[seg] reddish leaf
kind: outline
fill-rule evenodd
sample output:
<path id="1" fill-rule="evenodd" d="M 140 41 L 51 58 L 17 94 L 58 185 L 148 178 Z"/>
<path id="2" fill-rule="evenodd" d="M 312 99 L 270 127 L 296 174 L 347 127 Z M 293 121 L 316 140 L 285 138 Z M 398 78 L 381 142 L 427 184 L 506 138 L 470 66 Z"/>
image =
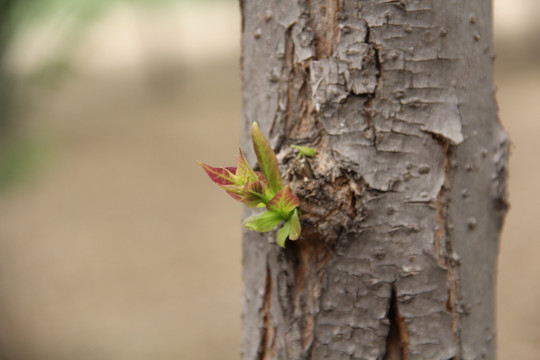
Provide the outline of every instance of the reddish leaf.
<path id="1" fill-rule="evenodd" d="M 198 162 L 203 168 L 212 181 L 217 184 L 221 186 L 226 185 L 237 185 L 237 179 L 235 175 L 237 168 L 233 167 L 223 167 L 219 168 L 213 167 L 201 162 Z"/>
<path id="2" fill-rule="evenodd" d="M 280 191 L 268 202 L 267 207 L 270 210 L 278 213 L 285 219 L 290 219 L 292 214 L 291 213 L 294 209 L 300 206 L 299 199 L 295 195 L 290 192 L 288 184 Z"/>
<path id="3" fill-rule="evenodd" d="M 238 169 L 234 167 L 228 167 L 216 168 L 200 162 L 199 163 L 203 168 L 212 181 L 222 188 L 234 199 L 241 202 L 245 202 L 243 191 L 243 183 L 241 183 L 242 179 L 235 175 Z"/>
<path id="4" fill-rule="evenodd" d="M 256 175 L 257 181 L 264 181 L 267 187 L 268 187 L 269 183 L 266 177 L 263 173 L 258 171 L 254 171 L 255 175 Z"/>

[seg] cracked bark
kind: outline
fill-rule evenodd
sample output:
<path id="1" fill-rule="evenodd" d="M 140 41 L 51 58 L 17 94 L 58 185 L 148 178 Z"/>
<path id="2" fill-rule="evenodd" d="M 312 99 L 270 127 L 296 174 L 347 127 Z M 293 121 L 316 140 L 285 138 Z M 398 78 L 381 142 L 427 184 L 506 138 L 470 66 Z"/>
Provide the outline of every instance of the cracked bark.
<path id="1" fill-rule="evenodd" d="M 243 248 L 244 284 L 243 305 L 242 358 L 250 359 L 495 359 L 494 286 L 498 239 L 506 208 L 505 182 L 508 140 L 497 119 L 492 73 L 491 3 L 486 0 L 463 1 L 429 0 L 298 0 L 243 1 L 242 0 L 243 148 L 249 148 L 249 126 L 257 120 L 277 152 L 285 179 L 302 202 L 302 236 L 282 251 L 274 242 L 275 234 L 244 233 Z M 317 147 L 317 158 L 296 159 L 289 144 Z M 247 154 L 249 162 L 255 163 L 254 154 Z"/>

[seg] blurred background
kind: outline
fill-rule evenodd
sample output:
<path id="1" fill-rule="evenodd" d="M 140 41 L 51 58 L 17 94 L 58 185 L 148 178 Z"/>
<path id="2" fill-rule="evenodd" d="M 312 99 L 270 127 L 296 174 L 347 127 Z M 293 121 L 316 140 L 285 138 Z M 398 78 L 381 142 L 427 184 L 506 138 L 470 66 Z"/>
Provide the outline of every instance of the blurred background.
<path id="1" fill-rule="evenodd" d="M 236 0 L 0 0 L 0 247 L 0 359 L 25 360 L 239 359 L 241 271 L 240 228 L 241 207 L 212 185 L 194 160 L 199 159 L 218 166 L 235 163 L 240 129 L 240 15 Z M 536 0 L 495 0 L 496 78 L 500 116 L 513 141 L 509 185 L 511 205 L 501 241 L 498 292 L 499 359 L 540 359 L 540 243 L 536 226 L 540 219 L 540 140 L 540 3 Z"/>

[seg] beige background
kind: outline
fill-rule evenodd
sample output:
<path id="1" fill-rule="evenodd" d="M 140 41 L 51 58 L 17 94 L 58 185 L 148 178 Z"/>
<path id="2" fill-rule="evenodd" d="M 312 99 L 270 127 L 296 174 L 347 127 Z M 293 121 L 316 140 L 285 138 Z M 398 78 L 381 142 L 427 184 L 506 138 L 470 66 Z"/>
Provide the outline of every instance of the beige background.
<path id="1" fill-rule="evenodd" d="M 9 67 L 18 80 L 15 110 L 18 128 L 11 141 L 24 150 L 25 171 L 0 191 L 0 359 L 117 359 L 238 359 L 241 281 L 240 222 L 241 207 L 209 182 L 196 163 L 197 159 L 216 165 L 234 164 L 237 152 L 240 112 L 239 43 L 239 15 L 235 1 L 194 5 L 183 3 L 155 12 L 127 5 L 117 5 L 82 31 L 74 45 L 65 41 L 71 25 L 69 16 L 48 19 L 20 34 L 10 51 Z M 535 22 L 540 12 L 534 0 L 498 0 L 496 11 L 497 84 L 500 116 L 513 141 L 509 185 L 511 205 L 501 243 L 498 294 L 499 359 L 540 360 L 540 242 L 536 231 L 540 218 L 540 140 L 540 32 Z"/>

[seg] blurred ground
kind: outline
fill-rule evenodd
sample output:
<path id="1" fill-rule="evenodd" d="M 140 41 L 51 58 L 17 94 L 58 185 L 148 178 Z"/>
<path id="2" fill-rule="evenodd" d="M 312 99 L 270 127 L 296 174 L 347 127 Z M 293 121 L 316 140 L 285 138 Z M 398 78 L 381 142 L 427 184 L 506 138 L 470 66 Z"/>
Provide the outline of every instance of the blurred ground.
<path id="1" fill-rule="evenodd" d="M 30 138 L 46 139 L 47 167 L 37 177 L 2 194 L 0 208 L 0 316 L 0 348 L 7 359 L 236 359 L 240 321 L 240 273 L 239 226 L 240 208 L 206 182 L 195 160 L 199 158 L 218 164 L 234 161 L 237 151 L 240 87 L 236 62 L 209 64 L 200 69 L 178 69 L 168 75 L 181 77 L 175 88 L 154 88 L 153 79 L 131 77 L 73 77 L 53 92 L 43 93 L 23 111 Z"/>
<path id="2" fill-rule="evenodd" d="M 17 360 L 126 359 L 237 359 L 240 324 L 240 207 L 213 186 L 194 162 L 198 159 L 217 165 L 233 164 L 236 159 L 240 118 L 239 17 L 235 2 L 193 6 L 182 4 L 158 13 L 118 5 L 77 39 L 77 47 L 57 40 L 55 52 L 35 38 L 48 33 L 49 38 L 66 31 L 66 25 L 43 24 L 24 34 L 11 50 L 10 66 L 22 79 L 18 84 L 15 110 L 18 130 L 13 140 L 26 149 L 34 170 L 17 175 L 0 192 L 0 358 Z M 540 360 L 540 245 L 535 226 L 540 214 L 540 164 L 538 160 L 540 125 L 540 66 L 533 47 L 508 39 L 519 24 L 498 15 L 507 22 L 496 29 L 502 33 L 497 44 L 498 59 L 496 76 L 500 116 L 514 143 L 510 167 L 510 191 L 511 209 L 506 222 L 501 247 L 498 294 L 500 359 Z M 41 59 L 49 59 L 55 66 L 41 66 Z M 62 63 L 53 57 L 62 52 Z"/>

